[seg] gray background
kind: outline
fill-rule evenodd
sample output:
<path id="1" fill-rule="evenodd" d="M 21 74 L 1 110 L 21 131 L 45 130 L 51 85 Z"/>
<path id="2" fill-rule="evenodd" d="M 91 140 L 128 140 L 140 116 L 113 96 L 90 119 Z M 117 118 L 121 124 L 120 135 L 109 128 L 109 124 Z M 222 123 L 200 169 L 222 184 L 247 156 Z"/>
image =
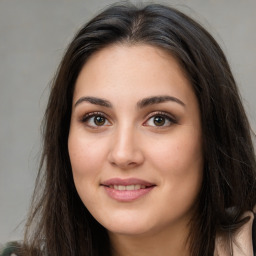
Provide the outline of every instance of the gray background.
<path id="1" fill-rule="evenodd" d="M 65 48 L 72 38 L 74 33 L 87 21 L 107 5 L 116 1 L 85 0 L 81 1 L 62 0 L 0 0 L 0 165 L 0 242 L 3 243 L 10 240 L 21 238 L 22 231 L 32 193 L 40 156 L 40 124 L 46 104 L 49 84 L 53 76 Z M 256 130 L 256 103 L 255 99 L 256 87 L 255 83 L 256 63 L 256 0 L 195 0 L 173 1 L 154 1 L 171 4 L 193 17 L 207 28 L 221 45 L 230 63 L 241 92 L 247 112 L 251 121 L 253 129 Z"/>

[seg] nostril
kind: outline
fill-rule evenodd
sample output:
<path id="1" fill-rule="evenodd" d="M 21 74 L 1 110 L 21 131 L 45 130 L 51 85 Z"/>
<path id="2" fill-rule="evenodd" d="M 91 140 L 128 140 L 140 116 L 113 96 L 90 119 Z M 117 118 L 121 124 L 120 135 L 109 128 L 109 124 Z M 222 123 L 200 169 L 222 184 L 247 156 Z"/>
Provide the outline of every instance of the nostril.
<path id="1" fill-rule="evenodd" d="M 126 135 L 126 139 L 122 138 L 116 143 L 112 145 L 114 146 L 109 150 L 108 160 L 111 165 L 123 169 L 129 168 L 133 168 L 141 164 L 144 160 L 143 154 L 141 149 L 133 144 L 129 139 L 129 142 Z"/>

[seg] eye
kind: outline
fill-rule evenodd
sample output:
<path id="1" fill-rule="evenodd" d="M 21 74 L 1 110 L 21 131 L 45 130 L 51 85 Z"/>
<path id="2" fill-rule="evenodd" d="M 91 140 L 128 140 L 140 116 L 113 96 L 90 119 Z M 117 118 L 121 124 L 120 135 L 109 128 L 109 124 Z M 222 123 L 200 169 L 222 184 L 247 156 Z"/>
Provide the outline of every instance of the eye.
<path id="1" fill-rule="evenodd" d="M 97 128 L 103 126 L 108 126 L 112 124 L 108 121 L 108 120 L 103 113 L 89 113 L 83 117 L 82 122 L 86 124 L 88 126 L 93 128 Z"/>
<path id="2" fill-rule="evenodd" d="M 153 113 L 150 118 L 148 118 L 146 122 L 142 125 L 146 126 L 161 127 L 167 127 L 172 125 L 173 124 L 177 123 L 176 119 L 169 115 L 165 113 Z"/>

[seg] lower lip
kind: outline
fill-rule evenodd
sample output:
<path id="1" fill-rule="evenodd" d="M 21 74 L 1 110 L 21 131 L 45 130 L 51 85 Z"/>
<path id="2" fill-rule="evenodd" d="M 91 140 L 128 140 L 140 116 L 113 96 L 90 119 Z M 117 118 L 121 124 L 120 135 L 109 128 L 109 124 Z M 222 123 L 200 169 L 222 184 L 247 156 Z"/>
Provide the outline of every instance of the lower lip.
<path id="1" fill-rule="evenodd" d="M 155 186 L 144 188 L 146 189 L 130 190 L 116 190 L 116 189 L 105 186 L 104 187 L 104 188 L 108 195 L 109 196 L 113 199 L 123 202 L 128 202 L 133 201 L 142 197 L 150 192 L 154 187 Z"/>

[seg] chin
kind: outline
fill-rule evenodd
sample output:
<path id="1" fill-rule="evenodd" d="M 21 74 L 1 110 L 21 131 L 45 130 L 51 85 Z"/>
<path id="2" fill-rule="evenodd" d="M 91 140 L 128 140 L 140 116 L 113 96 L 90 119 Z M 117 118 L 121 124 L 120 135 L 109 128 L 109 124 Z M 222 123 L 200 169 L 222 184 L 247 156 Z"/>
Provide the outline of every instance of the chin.
<path id="1" fill-rule="evenodd" d="M 142 227 L 127 225 L 128 226 L 124 226 L 106 227 L 109 233 L 121 235 L 126 236 L 139 236 L 148 233 L 150 233 L 150 231 L 149 227 Z"/>
<path id="2" fill-rule="evenodd" d="M 123 235 L 140 235 L 149 232 L 152 228 L 147 224 L 151 222 L 145 220 L 145 217 L 144 219 L 138 218 L 138 214 L 136 218 L 131 218 L 131 216 L 121 218 L 113 217 L 110 219 L 104 219 L 103 221 L 99 221 L 101 224 L 103 226 L 111 233 Z"/>

